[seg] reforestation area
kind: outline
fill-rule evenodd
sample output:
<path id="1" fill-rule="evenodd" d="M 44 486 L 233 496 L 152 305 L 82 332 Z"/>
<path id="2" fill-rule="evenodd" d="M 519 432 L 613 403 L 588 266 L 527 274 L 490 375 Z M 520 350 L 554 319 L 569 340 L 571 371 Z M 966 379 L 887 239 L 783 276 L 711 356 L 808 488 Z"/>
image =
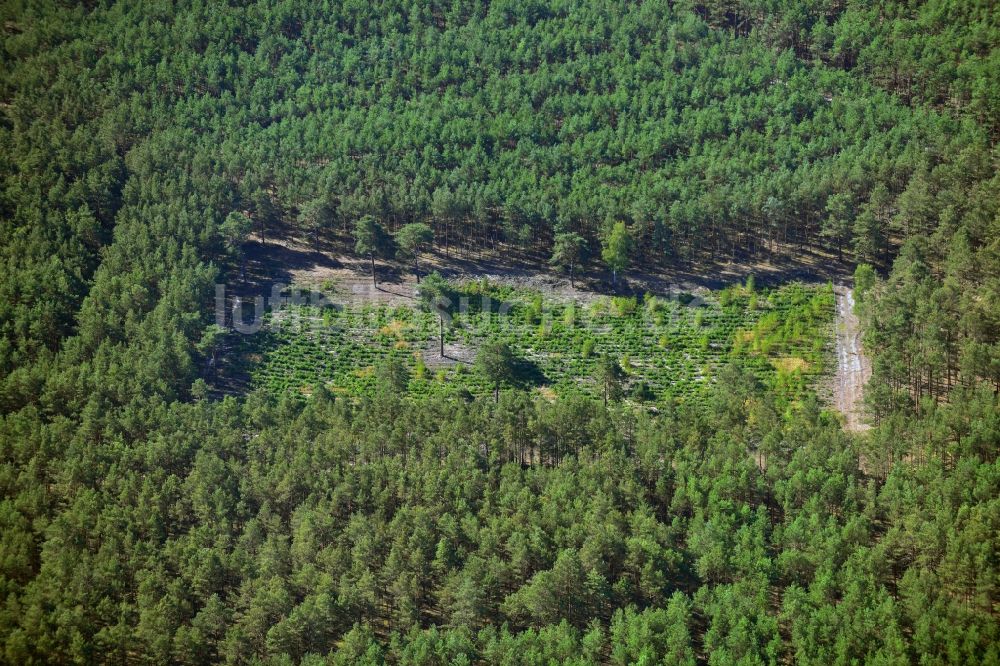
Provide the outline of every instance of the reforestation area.
<path id="1" fill-rule="evenodd" d="M 1000 7 L 991 1 L 465 1 L 9 1 L 0 5 L 0 664 L 157 664 L 1000 664 Z M 848 412 L 834 380 L 846 371 L 864 395 Z M 317 303 L 291 297 L 319 286 L 326 295 Z"/>
<path id="2" fill-rule="evenodd" d="M 239 371 L 249 373 L 252 385 L 271 392 L 309 395 L 319 386 L 345 396 L 370 395 L 379 388 L 384 373 L 397 366 L 398 388 L 419 394 L 440 393 L 469 397 L 493 392 L 497 381 L 503 389 L 532 389 L 546 397 L 576 393 L 598 398 L 623 397 L 654 404 L 662 400 L 701 401 L 711 392 L 713 374 L 729 362 L 738 361 L 776 393 L 791 399 L 799 398 L 832 363 L 829 339 L 833 324 L 833 287 L 808 287 L 795 283 L 768 292 L 736 286 L 703 298 L 681 292 L 674 300 L 655 296 L 598 298 L 587 304 L 547 299 L 537 292 L 492 286 L 488 281 L 454 285 L 440 281 L 451 305 L 428 303 L 426 307 L 339 304 L 334 296 L 327 305 L 285 303 L 267 313 L 260 333 L 229 336 L 230 350 L 222 337 L 215 343 L 224 356 L 214 383 L 223 389 Z M 497 341 L 510 347 L 510 359 L 498 374 L 475 362 L 482 345 Z M 438 275 L 433 274 L 423 282 L 425 289 Z"/>

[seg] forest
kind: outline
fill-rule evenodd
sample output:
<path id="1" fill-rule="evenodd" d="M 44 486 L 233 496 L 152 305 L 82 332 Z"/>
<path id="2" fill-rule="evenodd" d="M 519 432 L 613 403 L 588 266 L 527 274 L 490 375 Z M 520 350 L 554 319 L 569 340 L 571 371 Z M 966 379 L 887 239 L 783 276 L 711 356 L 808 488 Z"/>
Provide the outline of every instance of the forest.
<path id="1" fill-rule="evenodd" d="M 1000 7 L 990 1 L 632 0 L 118 1 L 12 0 L 0 11 L 0 663 L 355 664 L 1000 664 Z M 374 289 L 390 268 L 419 283 L 419 303 L 270 311 L 264 333 L 242 337 L 215 314 L 217 285 L 248 290 L 256 259 L 290 238 L 321 253 L 354 258 Z M 864 392 L 864 429 L 848 429 L 822 389 L 832 365 L 833 284 L 800 279 L 821 268 L 851 287 L 872 372 Z M 436 269 L 483 258 L 602 291 L 581 305 L 528 289 L 444 278 Z M 635 293 L 636 276 L 708 273 L 721 263 L 744 268 L 745 280 L 695 297 Z M 481 312 L 455 313 L 439 303 L 461 292 L 512 303 L 508 329 Z M 469 358 L 440 369 L 423 363 L 428 358 L 465 350 Z M 309 335 L 274 326 L 284 317 L 315 320 Z M 787 278 L 755 286 L 752 272 L 765 264 Z M 376 332 L 362 344 L 354 333 L 363 321 Z"/>

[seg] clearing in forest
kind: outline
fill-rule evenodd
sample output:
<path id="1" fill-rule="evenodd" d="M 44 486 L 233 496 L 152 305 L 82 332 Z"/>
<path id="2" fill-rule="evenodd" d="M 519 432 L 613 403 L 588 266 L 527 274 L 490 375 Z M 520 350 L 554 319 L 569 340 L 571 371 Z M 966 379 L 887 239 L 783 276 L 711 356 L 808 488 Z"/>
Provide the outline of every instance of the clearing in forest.
<path id="1" fill-rule="evenodd" d="M 228 371 L 246 374 L 252 387 L 280 394 L 307 395 L 321 385 L 339 394 L 360 395 L 374 393 L 376 369 L 390 357 L 398 357 L 409 371 L 408 391 L 412 394 L 489 394 L 492 388 L 473 363 L 478 347 L 487 340 L 507 341 L 517 358 L 517 372 L 507 387 L 520 386 L 547 396 L 574 394 L 603 395 L 597 378 L 599 361 L 608 356 L 623 369 L 621 387 L 626 397 L 634 402 L 700 401 L 714 373 L 729 360 L 738 360 L 764 383 L 791 399 L 803 394 L 827 368 L 835 311 L 833 286 L 792 283 L 771 290 L 739 285 L 712 292 L 635 296 L 595 296 L 579 301 L 483 279 L 450 283 L 449 306 L 442 315 L 420 307 L 417 300 L 360 302 L 354 295 L 332 293 L 323 304 L 286 302 L 266 313 L 261 331 L 250 335 L 233 334 L 228 355 Z M 444 325 L 444 356 L 440 354 L 438 336 Z"/>

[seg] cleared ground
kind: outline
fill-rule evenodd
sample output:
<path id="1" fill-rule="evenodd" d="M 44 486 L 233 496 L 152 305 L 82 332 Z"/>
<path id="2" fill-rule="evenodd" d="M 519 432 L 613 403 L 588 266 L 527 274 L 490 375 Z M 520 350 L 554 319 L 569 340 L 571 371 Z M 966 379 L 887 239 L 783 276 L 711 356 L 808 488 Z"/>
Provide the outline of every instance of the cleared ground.
<path id="1" fill-rule="evenodd" d="M 853 290 L 839 284 L 835 289 L 836 301 L 836 349 L 837 367 L 834 382 L 833 398 L 835 406 L 845 417 L 845 428 L 854 431 L 866 430 L 869 426 L 863 422 L 863 396 L 864 388 L 871 374 L 870 362 L 864 353 L 861 343 L 861 331 L 858 318 L 854 312 Z"/>

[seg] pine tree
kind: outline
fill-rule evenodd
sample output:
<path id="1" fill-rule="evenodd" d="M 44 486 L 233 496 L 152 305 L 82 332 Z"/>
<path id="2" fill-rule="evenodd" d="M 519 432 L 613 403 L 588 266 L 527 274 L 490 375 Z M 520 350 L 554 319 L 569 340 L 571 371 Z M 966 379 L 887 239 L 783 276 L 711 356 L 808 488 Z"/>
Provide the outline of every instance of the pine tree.
<path id="1" fill-rule="evenodd" d="M 602 252 L 602 258 L 612 271 L 612 283 L 617 285 L 617 274 L 628 266 L 633 245 L 633 240 L 624 222 L 617 222 L 611 228 L 604 241 Z"/>
<path id="2" fill-rule="evenodd" d="M 398 254 L 401 259 L 413 261 L 413 268 L 418 284 L 420 281 L 420 275 L 418 269 L 418 259 L 420 254 L 433 240 L 433 232 L 427 224 L 417 222 L 405 225 L 395 235 L 396 242 L 399 250 Z"/>
<path id="3" fill-rule="evenodd" d="M 575 287 L 574 278 L 575 267 L 581 261 L 585 245 L 584 238 L 577 233 L 562 233 L 556 236 L 553 252 L 550 262 L 551 265 L 568 271 L 571 287 Z"/>
<path id="4" fill-rule="evenodd" d="M 373 285 L 377 287 L 375 256 L 385 248 L 384 240 L 385 232 L 372 215 L 366 215 L 356 221 L 354 229 L 355 251 L 362 256 L 367 255 L 370 259 Z"/>

